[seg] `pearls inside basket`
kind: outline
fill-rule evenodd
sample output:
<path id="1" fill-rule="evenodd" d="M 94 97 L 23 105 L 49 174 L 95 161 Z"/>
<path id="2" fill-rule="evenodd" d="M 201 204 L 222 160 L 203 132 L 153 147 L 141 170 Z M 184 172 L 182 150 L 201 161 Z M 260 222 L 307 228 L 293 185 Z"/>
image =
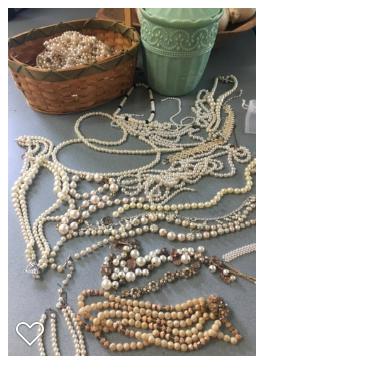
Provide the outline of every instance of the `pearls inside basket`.
<path id="1" fill-rule="evenodd" d="M 44 42 L 45 50 L 40 53 L 37 57 L 36 62 L 37 67 L 49 69 L 63 69 L 83 65 L 91 64 L 95 62 L 117 54 L 121 52 L 113 49 L 113 48 L 100 41 L 94 36 L 84 35 L 75 31 L 66 31 L 61 35 Z"/>

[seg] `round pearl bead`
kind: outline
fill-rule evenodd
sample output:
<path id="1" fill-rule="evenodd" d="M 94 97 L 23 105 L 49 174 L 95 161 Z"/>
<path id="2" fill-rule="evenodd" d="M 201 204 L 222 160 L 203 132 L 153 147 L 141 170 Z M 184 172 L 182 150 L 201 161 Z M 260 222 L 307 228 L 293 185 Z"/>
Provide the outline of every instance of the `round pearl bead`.
<path id="1" fill-rule="evenodd" d="M 136 259 L 136 263 L 139 267 L 143 267 L 145 265 L 146 261 L 144 257 L 139 257 Z"/>
<path id="2" fill-rule="evenodd" d="M 105 279 L 105 280 L 102 281 L 102 288 L 105 290 L 109 290 L 112 286 L 112 284 L 110 280 Z"/>
<path id="3" fill-rule="evenodd" d="M 113 183 L 109 186 L 110 191 L 114 193 L 118 191 L 119 188 L 117 184 Z"/>
<path id="4" fill-rule="evenodd" d="M 161 265 L 161 259 L 158 257 L 152 257 L 151 262 L 151 264 L 155 267 L 157 267 Z"/>
<path id="5" fill-rule="evenodd" d="M 69 226 L 68 225 L 63 223 L 64 224 L 59 225 L 58 231 L 59 229 L 60 234 L 64 235 L 68 233 L 69 229 Z"/>
<path id="6" fill-rule="evenodd" d="M 215 273 L 217 268 L 216 267 L 215 265 L 211 265 L 208 267 L 211 273 Z"/>
<path id="7" fill-rule="evenodd" d="M 136 278 L 136 277 L 135 273 L 131 272 L 127 272 L 125 276 L 126 281 L 129 282 L 133 282 Z"/>
<path id="8" fill-rule="evenodd" d="M 99 196 L 95 195 L 94 195 L 90 198 L 90 202 L 95 205 L 99 203 L 100 199 Z"/>
<path id="9" fill-rule="evenodd" d="M 159 259 L 160 257 L 161 262 L 166 262 L 167 259 L 165 255 L 160 255 Z"/>
<path id="10" fill-rule="evenodd" d="M 76 230 L 78 228 L 78 224 L 76 222 L 72 222 L 70 225 L 70 227 L 72 230 Z"/>
<path id="11" fill-rule="evenodd" d="M 181 255 L 181 260 L 183 264 L 187 264 L 191 262 L 191 256 L 190 258 L 189 254 L 185 253 Z"/>
<path id="12" fill-rule="evenodd" d="M 80 215 L 79 211 L 75 210 L 71 210 L 70 213 L 70 218 L 74 219 L 78 219 Z"/>
<path id="13" fill-rule="evenodd" d="M 133 249 L 132 251 L 131 249 L 130 255 L 132 259 L 137 259 L 140 255 L 139 251 L 137 249 Z"/>
<path id="14" fill-rule="evenodd" d="M 171 241 L 174 241 L 176 238 L 176 234 L 173 232 L 168 232 L 167 235 L 167 239 Z"/>
<path id="15" fill-rule="evenodd" d="M 103 177 L 101 174 L 96 173 L 95 175 L 94 173 L 94 178 L 95 182 L 99 183 L 100 182 L 102 181 Z"/>

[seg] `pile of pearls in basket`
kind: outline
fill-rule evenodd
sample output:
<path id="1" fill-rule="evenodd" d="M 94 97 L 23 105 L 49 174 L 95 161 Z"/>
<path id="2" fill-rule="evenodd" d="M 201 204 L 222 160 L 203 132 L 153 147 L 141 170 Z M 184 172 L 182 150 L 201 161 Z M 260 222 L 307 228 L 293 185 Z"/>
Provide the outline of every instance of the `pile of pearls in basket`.
<path id="1" fill-rule="evenodd" d="M 93 63 L 114 55 L 120 52 L 115 50 L 97 39 L 95 36 L 84 35 L 75 31 L 66 31 L 59 36 L 44 42 L 45 50 L 40 53 L 37 57 L 36 64 L 38 68 L 56 69 L 60 69 Z"/>

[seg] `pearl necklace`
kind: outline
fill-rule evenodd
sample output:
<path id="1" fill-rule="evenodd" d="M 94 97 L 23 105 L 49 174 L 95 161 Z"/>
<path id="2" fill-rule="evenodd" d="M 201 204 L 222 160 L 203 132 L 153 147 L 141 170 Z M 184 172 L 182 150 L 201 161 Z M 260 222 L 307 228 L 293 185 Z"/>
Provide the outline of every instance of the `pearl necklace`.
<path id="1" fill-rule="evenodd" d="M 145 256 L 141 256 L 137 240 L 128 241 L 124 240 L 113 243 L 110 247 L 114 252 L 118 252 L 118 255 L 111 253 L 103 262 L 100 273 L 103 278 L 101 286 L 104 290 L 109 290 L 112 288 L 116 290 L 121 286 L 124 286 L 128 282 L 134 282 L 137 277 L 147 277 L 155 268 L 159 267 L 164 263 L 169 262 L 178 267 L 181 265 L 187 265 L 198 272 L 202 264 L 206 265 L 209 269 L 211 273 L 215 273 L 219 268 L 221 271 L 220 278 L 226 283 L 230 283 L 236 280 L 237 275 L 255 284 L 255 278 L 245 275 L 221 261 L 216 256 L 208 257 L 204 255 L 205 248 L 202 246 L 197 247 L 197 253 L 193 248 L 173 249 L 169 252 L 167 248 L 157 249 Z M 249 253 L 254 250 L 252 245 L 234 253 L 236 257 Z M 231 252 L 227 254 L 230 258 L 234 258 Z M 148 288 L 152 289 L 152 283 L 149 283 Z M 169 275 L 165 274 L 164 279 Z"/>
<path id="2" fill-rule="evenodd" d="M 68 268 L 70 272 L 67 274 L 66 279 L 62 282 L 62 286 L 58 291 L 58 301 L 56 305 L 56 309 L 60 309 L 73 341 L 76 353 L 75 356 L 86 356 L 86 350 L 83 332 L 76 320 L 76 315 L 68 304 L 67 301 L 67 294 L 64 288 L 72 277 L 74 272 L 74 267 L 70 256 L 63 266 L 64 269 Z M 41 317 L 40 322 L 44 329 L 47 316 L 50 318 L 51 326 L 51 335 L 52 345 L 55 356 L 61 356 L 57 343 L 57 322 L 56 324 L 57 313 L 51 309 L 47 309 Z M 46 356 L 46 354 L 43 342 L 43 335 L 38 338 L 38 347 L 41 356 Z M 42 327 L 39 327 L 38 332 L 42 331 Z"/>

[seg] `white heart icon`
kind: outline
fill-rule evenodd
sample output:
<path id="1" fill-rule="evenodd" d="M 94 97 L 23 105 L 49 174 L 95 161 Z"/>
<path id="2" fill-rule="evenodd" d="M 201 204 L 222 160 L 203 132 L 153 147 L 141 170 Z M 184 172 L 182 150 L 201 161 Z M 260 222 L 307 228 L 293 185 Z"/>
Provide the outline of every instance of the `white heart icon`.
<path id="1" fill-rule="evenodd" d="M 31 325 L 29 325 L 25 322 L 21 322 L 17 325 L 16 330 L 17 334 L 29 345 L 27 346 L 32 346 L 33 343 L 43 334 L 44 330 L 44 329 L 43 325 L 39 322 L 35 322 Z M 28 340 L 20 333 L 18 328 L 22 325 L 26 325 L 30 330 L 34 325 L 37 325 L 41 327 L 41 331 L 35 338 L 32 342 L 28 342 Z"/>

